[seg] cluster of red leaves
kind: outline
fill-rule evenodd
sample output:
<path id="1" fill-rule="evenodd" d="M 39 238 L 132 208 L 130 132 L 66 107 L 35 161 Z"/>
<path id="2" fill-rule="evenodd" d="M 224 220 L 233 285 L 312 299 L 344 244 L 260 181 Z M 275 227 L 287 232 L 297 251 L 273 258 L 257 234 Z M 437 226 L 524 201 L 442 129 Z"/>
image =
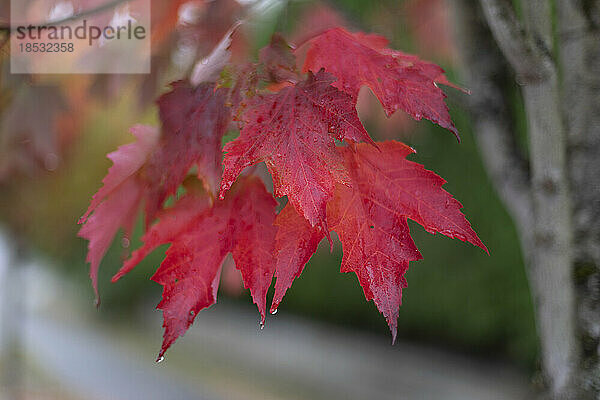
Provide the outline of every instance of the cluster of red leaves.
<path id="1" fill-rule="evenodd" d="M 343 246 L 342 272 L 355 272 L 368 300 L 372 299 L 386 318 L 395 339 L 397 317 L 409 262 L 422 258 L 409 233 L 408 218 L 422 225 L 428 232 L 441 234 L 485 248 L 460 210 L 461 204 L 442 188 L 444 179 L 405 158 L 415 151 L 396 141 L 374 143 L 357 116 L 356 103 L 360 87 L 369 86 L 389 115 L 400 109 L 416 119 L 426 118 L 457 134 L 437 82 L 446 82 L 442 68 L 388 47 L 385 38 L 333 28 L 307 40 L 308 51 L 302 68 L 297 68 L 295 51 L 278 35 L 260 53 L 260 63 L 226 67 L 217 82 L 177 82 L 158 101 L 162 129 L 139 126 L 131 130 L 138 140 L 108 155 L 114 163 L 82 220 L 81 236 L 89 240 L 88 258 L 95 289 L 99 263 L 119 228 L 131 231 L 134 218 L 144 203 L 146 212 L 146 231 L 141 248 L 135 251 L 112 281 L 120 279 L 160 244 L 170 244 L 165 258 L 152 279 L 163 286 L 163 299 L 157 307 L 163 311 L 165 332 L 160 357 L 190 326 L 200 310 L 215 303 L 222 263 L 229 252 L 265 322 L 267 291 L 276 275 L 275 292 L 270 311 L 274 312 L 295 278 L 299 276 L 321 240 L 336 231 Z M 287 196 L 288 204 L 277 214 L 277 203 L 259 178 L 250 174 L 239 177 L 247 167 L 264 161 L 273 179 L 275 197 Z M 240 136 L 221 149 L 222 137 L 229 127 L 239 127 Z M 183 183 L 186 192 L 170 208 L 163 205 Z M 189 183 L 187 177 L 192 169 L 204 186 L 203 190 Z M 207 58 L 220 65 L 224 61 Z"/>

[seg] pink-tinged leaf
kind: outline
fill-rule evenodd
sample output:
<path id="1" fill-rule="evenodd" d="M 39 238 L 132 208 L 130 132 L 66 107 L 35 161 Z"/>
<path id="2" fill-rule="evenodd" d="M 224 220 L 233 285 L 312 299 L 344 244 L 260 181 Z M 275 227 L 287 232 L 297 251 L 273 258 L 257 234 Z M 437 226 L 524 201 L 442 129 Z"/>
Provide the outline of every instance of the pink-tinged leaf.
<path id="1" fill-rule="evenodd" d="M 214 83 L 206 83 L 193 88 L 188 82 L 180 81 L 172 84 L 172 90 L 158 100 L 160 117 L 162 122 L 162 134 L 160 146 L 151 159 L 146 172 L 146 176 L 151 188 L 146 205 L 146 220 L 148 224 L 152 221 L 168 196 L 174 194 L 185 178 L 191 167 L 196 166 L 198 170 L 198 175 L 205 185 L 208 192 L 216 193 L 221 173 L 221 154 L 222 138 L 228 127 L 231 112 L 225 105 L 225 96 L 224 91 L 216 89 Z"/>
<path id="2" fill-rule="evenodd" d="M 79 223 L 84 223 L 88 217 L 100 204 L 103 200 L 112 195 L 117 188 L 126 181 L 130 179 L 134 179 L 149 157 L 156 147 L 159 139 L 159 131 L 152 127 L 141 125 L 137 125 L 131 128 L 131 133 L 137 138 L 136 142 L 120 146 L 115 152 L 111 153 L 107 156 L 113 163 L 103 181 L 103 186 L 93 197 L 90 205 L 84 216 L 80 218 Z"/>
<path id="3" fill-rule="evenodd" d="M 443 57 L 444 59 L 451 60 L 456 58 L 456 44 L 453 36 L 452 15 L 450 8 L 450 4 L 442 0 L 409 0 L 402 4 L 402 12 L 406 14 L 406 18 L 411 34 L 414 38 L 420 53 L 435 56 L 438 58 Z"/>
<path id="4" fill-rule="evenodd" d="M 333 137 L 341 140 L 358 141 L 363 140 L 372 142 L 360 121 L 351 97 L 330 85 L 335 79 L 321 70 L 316 76 L 310 74 L 307 80 L 292 87 L 287 87 L 272 95 L 258 95 L 253 98 L 242 116 L 243 127 L 239 138 L 225 145 L 224 171 L 221 192 L 222 198 L 244 168 L 265 161 L 273 177 L 276 196 L 287 195 L 291 203 L 313 225 L 325 225 L 326 201 L 331 198 L 336 182 L 347 182 L 347 174 L 342 165 L 342 159 L 337 151 Z"/>
<path id="5" fill-rule="evenodd" d="M 323 3 L 315 3 L 305 9 L 298 18 L 294 31 L 291 37 L 291 41 L 300 47 L 304 42 L 328 29 L 347 25 L 347 22 L 342 14 L 334 8 Z"/>
<path id="6" fill-rule="evenodd" d="M 138 209 L 142 193 L 142 188 L 139 183 L 134 180 L 127 180 L 116 189 L 111 196 L 101 203 L 87 219 L 78 234 L 81 237 L 89 241 L 86 262 L 90 263 L 90 276 L 96 296 L 96 301 L 99 302 L 98 283 L 98 270 L 101 261 L 112 242 L 115 235 L 122 226 L 124 221 L 132 222 L 131 215 L 135 215 Z M 124 226 L 127 230 L 131 231 L 131 226 Z"/>
<path id="7" fill-rule="evenodd" d="M 388 40 L 380 36 L 349 32 L 341 28 L 335 28 L 327 31 L 311 40 L 303 71 L 317 71 L 323 68 L 339 79 L 333 85 L 357 98 L 360 87 L 364 85 L 370 87 L 383 106 L 388 117 L 400 108 L 416 119 L 426 118 L 451 131 L 458 137 L 458 133 L 450 117 L 448 108 L 444 101 L 446 97 L 442 90 L 437 87 L 436 80 L 443 75 L 443 70 L 433 64 L 422 62 L 413 56 L 385 48 Z"/>
<path id="8" fill-rule="evenodd" d="M 287 290 L 291 287 L 293 280 L 299 277 L 303 270 L 305 265 L 316 251 L 319 243 L 326 236 L 320 227 L 312 227 L 304 217 L 299 214 L 289 203 L 278 215 L 274 224 L 278 227 L 276 238 L 276 246 L 275 253 L 277 257 L 276 266 L 276 274 L 275 292 L 270 311 L 275 313 Z"/>
<path id="9" fill-rule="evenodd" d="M 94 196 L 91 204 L 85 215 L 78 222 L 84 224 L 78 235 L 89 241 L 87 260 L 90 264 L 90 275 L 96 295 L 97 302 L 99 302 L 97 277 L 99 265 L 110 245 L 119 228 L 124 228 L 127 232 L 131 233 L 145 188 L 139 177 L 139 173 L 148 156 L 155 148 L 158 137 L 157 131 L 151 127 L 143 126 L 132 127 L 132 133 L 138 138 L 136 142 L 122 146 L 116 151 L 108 155 L 113 164 L 103 181 L 104 185 Z"/>

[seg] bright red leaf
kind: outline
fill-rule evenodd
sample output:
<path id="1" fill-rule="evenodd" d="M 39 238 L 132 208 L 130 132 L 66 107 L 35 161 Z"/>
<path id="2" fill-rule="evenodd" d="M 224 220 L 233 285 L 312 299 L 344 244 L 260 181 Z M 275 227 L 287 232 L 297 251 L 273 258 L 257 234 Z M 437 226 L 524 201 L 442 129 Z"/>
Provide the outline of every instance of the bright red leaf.
<path id="1" fill-rule="evenodd" d="M 398 310 L 401 303 L 402 288 L 406 286 L 404 275 L 411 261 L 415 261 L 422 258 L 410 235 L 407 219 L 411 219 L 419 223 L 430 233 L 441 233 L 447 236 L 469 242 L 487 251 L 460 210 L 463 206 L 441 187 L 446 182 L 434 173 L 426 170 L 420 165 L 405 159 L 415 151 L 402 143 L 391 141 L 379 144 L 379 150 L 366 144 L 358 144 L 355 149 L 347 148 L 340 149 L 345 159 L 347 171 L 351 171 L 352 186 L 337 185 L 334 199 L 328 203 L 327 216 L 329 227 L 338 234 L 343 246 L 342 272 L 355 272 L 368 300 L 373 299 L 379 310 L 384 314 L 395 339 L 397 327 Z M 292 280 L 298 276 L 324 234 L 312 228 L 289 210 L 284 210 L 278 218 L 277 248 L 278 252 L 276 292 L 273 307 L 277 307 Z"/>
<path id="2" fill-rule="evenodd" d="M 458 133 L 450 117 L 448 108 L 444 101 L 446 97 L 442 90 L 437 87 L 436 81 L 445 79 L 441 68 L 430 63 L 423 62 L 416 57 L 386 48 L 388 41 L 382 36 L 360 33 L 351 33 L 339 27 L 327 31 L 311 40 L 304 66 L 304 71 L 317 71 L 323 68 L 338 78 L 334 85 L 357 99 L 360 87 L 366 85 L 371 89 L 380 101 L 389 116 L 399 109 L 406 112 L 416 119 L 426 118 L 453 132 L 458 138 Z"/>
<path id="3" fill-rule="evenodd" d="M 97 273 L 100 262 L 120 227 L 130 231 L 142 203 L 146 202 L 146 226 L 153 221 L 167 197 L 175 193 L 193 166 L 197 167 L 197 174 L 210 192 L 216 192 L 221 172 L 221 141 L 229 123 L 229 110 L 225 105 L 225 94 L 220 90 L 214 91 L 215 83 L 199 85 L 195 88 L 184 82 L 177 82 L 172 85 L 172 91 L 162 96 L 158 101 L 162 127 L 160 132 L 154 128 L 143 126 L 134 127 L 131 132 L 138 138 L 136 142 L 122 146 L 115 152 L 108 155 L 114 164 L 103 181 L 104 185 L 93 197 L 89 209 L 79 222 L 85 224 L 78 235 L 90 241 L 87 260 L 91 265 L 90 274 L 97 295 Z"/>

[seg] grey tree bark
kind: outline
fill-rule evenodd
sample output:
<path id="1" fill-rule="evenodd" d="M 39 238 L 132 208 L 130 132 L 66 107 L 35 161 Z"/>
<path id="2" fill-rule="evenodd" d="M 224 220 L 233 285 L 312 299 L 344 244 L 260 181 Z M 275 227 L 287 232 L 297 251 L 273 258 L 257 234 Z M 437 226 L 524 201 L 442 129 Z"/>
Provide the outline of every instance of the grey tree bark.
<path id="1" fill-rule="evenodd" d="M 600 150 L 600 0 L 557 0 L 555 6 L 548 0 L 522 0 L 522 19 L 517 18 L 512 2 L 504 0 L 456 0 L 450 2 L 455 10 L 458 43 L 467 76 L 467 83 L 473 90 L 470 107 L 478 144 L 488 172 L 516 224 L 527 265 L 531 291 L 536 309 L 537 328 L 541 346 L 543 375 L 548 388 L 546 395 L 553 399 L 600 399 Z M 529 143 L 528 161 L 520 157 L 516 146 L 506 85 L 512 79 L 519 83 L 525 105 Z"/>

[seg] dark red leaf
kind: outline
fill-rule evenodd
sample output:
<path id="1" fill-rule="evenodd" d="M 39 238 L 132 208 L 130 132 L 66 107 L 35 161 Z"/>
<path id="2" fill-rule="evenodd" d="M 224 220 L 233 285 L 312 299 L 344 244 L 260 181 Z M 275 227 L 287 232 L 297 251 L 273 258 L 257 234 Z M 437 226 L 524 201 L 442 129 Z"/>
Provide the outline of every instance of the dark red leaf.
<path id="1" fill-rule="evenodd" d="M 261 49 L 259 59 L 265 70 L 267 80 L 271 82 L 294 81 L 298 81 L 298 73 L 296 63 L 296 58 L 290 46 L 280 34 L 274 34 L 269 45 Z"/>
<path id="2" fill-rule="evenodd" d="M 229 108 L 225 106 L 225 91 L 215 89 L 214 83 L 203 83 L 195 88 L 183 80 L 172 84 L 172 90 L 158 100 L 160 116 L 162 123 L 162 134 L 160 146 L 153 155 L 146 170 L 146 177 L 151 187 L 146 204 L 146 220 L 148 224 L 153 220 L 167 197 L 173 194 L 186 177 L 191 167 L 196 166 L 198 170 L 198 176 L 204 183 L 209 193 L 216 193 L 221 173 L 222 145 L 222 138 L 228 127 L 230 115 Z"/>
<path id="3" fill-rule="evenodd" d="M 353 172 L 353 188 L 337 185 L 335 200 L 329 203 L 328 220 L 331 227 L 339 235 L 343 248 L 342 272 L 355 272 L 368 300 L 373 300 L 388 322 L 394 341 L 396 336 L 398 311 L 401 302 L 402 288 L 406 286 L 404 275 L 408 268 L 409 262 L 418 260 L 422 258 L 411 237 L 407 223 L 407 218 L 414 220 L 425 227 L 430 233 L 439 233 L 468 242 L 487 250 L 459 209 L 463 206 L 441 187 L 446 182 L 434 173 L 426 170 L 419 164 L 406 160 L 407 155 L 414 153 L 413 149 L 399 142 L 390 141 L 379 144 L 380 150 L 364 145 L 357 145 L 355 151 L 348 149 L 344 151 L 348 169 Z"/>

